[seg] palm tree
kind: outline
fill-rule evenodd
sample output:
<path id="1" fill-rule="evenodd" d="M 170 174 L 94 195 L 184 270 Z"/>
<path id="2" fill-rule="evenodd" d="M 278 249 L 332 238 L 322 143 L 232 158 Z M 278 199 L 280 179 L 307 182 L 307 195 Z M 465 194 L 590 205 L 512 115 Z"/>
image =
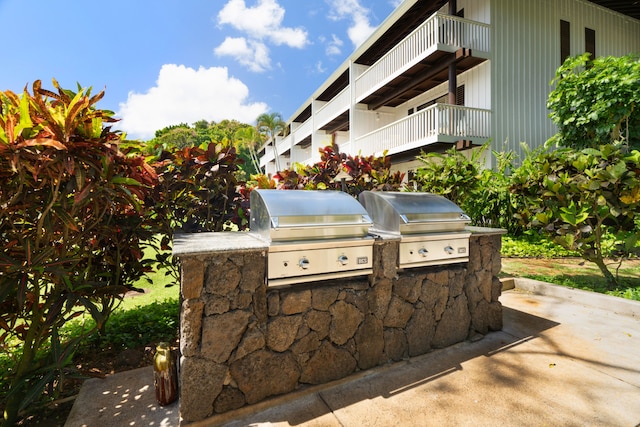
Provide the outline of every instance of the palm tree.
<path id="1" fill-rule="evenodd" d="M 267 141 L 271 141 L 272 147 L 273 147 L 275 164 L 277 171 L 281 171 L 276 145 L 275 136 L 282 131 L 283 131 L 286 125 L 280 113 L 274 113 L 262 113 L 256 120 L 256 127 L 259 133 L 267 137 Z"/>
<path id="2" fill-rule="evenodd" d="M 257 172 L 261 172 L 258 156 L 256 150 L 257 146 L 262 143 L 263 140 L 261 135 L 258 131 L 256 127 L 249 126 L 245 126 L 236 130 L 235 135 L 234 133 L 235 140 L 238 145 L 246 147 L 249 151 L 250 155 L 254 168 Z"/>

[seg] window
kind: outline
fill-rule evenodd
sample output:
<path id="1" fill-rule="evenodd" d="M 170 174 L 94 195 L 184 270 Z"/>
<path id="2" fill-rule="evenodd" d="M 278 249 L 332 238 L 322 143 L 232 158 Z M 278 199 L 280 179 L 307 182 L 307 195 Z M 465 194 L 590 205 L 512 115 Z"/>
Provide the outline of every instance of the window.
<path id="1" fill-rule="evenodd" d="M 570 56 L 570 23 L 561 19 L 560 24 L 560 39 L 561 65 L 566 59 L 566 58 Z"/>
<path id="2" fill-rule="evenodd" d="M 591 60 L 595 59 L 596 55 L 596 39 L 595 30 L 587 28 L 585 28 L 585 51 L 591 54 L 590 58 Z"/>
<path id="3" fill-rule="evenodd" d="M 465 85 L 462 85 L 457 87 L 456 96 L 456 105 L 464 106 L 465 104 Z"/>

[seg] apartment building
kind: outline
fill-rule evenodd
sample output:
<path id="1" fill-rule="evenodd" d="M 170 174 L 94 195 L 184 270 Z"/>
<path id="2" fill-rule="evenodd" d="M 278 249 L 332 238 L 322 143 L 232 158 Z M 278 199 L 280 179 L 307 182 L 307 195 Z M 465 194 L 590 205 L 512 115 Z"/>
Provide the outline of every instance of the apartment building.
<path id="1" fill-rule="evenodd" d="M 521 141 L 533 148 L 542 144 L 557 131 L 548 116 L 546 102 L 556 70 L 567 56 L 588 52 L 596 56 L 618 56 L 640 52 L 640 0 L 405 0 L 379 27 L 299 108 L 287 121 L 287 130 L 261 148 L 261 164 L 269 174 L 275 172 L 275 150 L 284 169 L 295 162 L 311 164 L 319 161 L 319 149 L 335 141 L 343 153 L 380 156 L 385 150 L 391 158 L 394 169 L 409 172 L 420 164 L 414 159 L 420 152 L 443 151 L 454 145 L 458 150 L 470 150 L 490 140 L 494 151 L 512 151 L 521 156 Z M 487 166 L 494 166 L 489 154 L 486 159 Z"/>

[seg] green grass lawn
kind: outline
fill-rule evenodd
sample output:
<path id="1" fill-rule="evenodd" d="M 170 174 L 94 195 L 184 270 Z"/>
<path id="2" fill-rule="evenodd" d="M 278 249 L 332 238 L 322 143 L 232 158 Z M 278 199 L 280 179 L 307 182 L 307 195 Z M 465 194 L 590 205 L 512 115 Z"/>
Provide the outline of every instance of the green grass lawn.
<path id="1" fill-rule="evenodd" d="M 517 238 L 509 236 L 503 236 L 502 257 L 502 277 L 525 277 L 559 285 L 602 293 L 624 298 L 640 301 L 640 259 L 636 258 L 624 261 L 618 270 L 619 284 L 615 289 L 608 289 L 604 278 L 596 265 L 578 257 L 576 253 L 568 251 L 541 236 L 530 235 Z M 615 273 L 617 262 L 608 259 L 609 268 Z"/>
<path id="2" fill-rule="evenodd" d="M 167 275 L 161 270 L 149 274 L 135 283 L 135 287 L 144 291 L 140 293 L 132 291 L 127 293 L 112 314 L 107 324 L 104 335 L 100 337 L 95 334 L 87 340 L 86 344 L 97 345 L 104 347 L 117 347 L 128 348 L 160 341 L 174 341 L 177 337 L 177 330 L 179 315 L 179 298 L 180 286 L 171 275 Z M 76 335 L 84 327 L 95 325 L 90 316 L 86 315 L 65 325 L 65 332 L 70 336 Z"/>
<path id="3" fill-rule="evenodd" d="M 149 274 L 149 282 L 144 278 L 135 283 L 135 287 L 144 290 L 144 293 L 130 292 L 127 294 L 118 308 L 118 310 L 129 310 L 139 306 L 144 306 L 153 302 L 157 302 L 169 299 L 178 299 L 180 286 L 171 275 L 167 275 L 162 271 Z"/>

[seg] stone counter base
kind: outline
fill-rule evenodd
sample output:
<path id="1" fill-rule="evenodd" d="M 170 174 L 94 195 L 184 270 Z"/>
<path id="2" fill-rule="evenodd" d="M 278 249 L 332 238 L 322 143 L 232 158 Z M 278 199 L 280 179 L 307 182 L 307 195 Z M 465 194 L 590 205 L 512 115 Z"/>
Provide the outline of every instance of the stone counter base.
<path id="1" fill-rule="evenodd" d="M 469 249 L 470 263 L 396 271 L 395 264 L 398 248 L 398 241 L 377 241 L 374 247 L 374 274 L 367 276 L 268 289 L 265 282 L 267 246 L 246 248 L 236 245 L 232 251 L 218 250 L 209 253 L 174 250 L 181 263 L 180 394 L 180 412 L 183 423 L 201 420 L 216 414 L 259 402 L 270 396 L 287 393 L 307 384 L 320 384 L 345 377 L 356 371 L 418 355 L 502 329 L 502 308 L 499 300 L 501 284 L 497 277 L 500 270 L 500 235 L 472 235 Z"/>

